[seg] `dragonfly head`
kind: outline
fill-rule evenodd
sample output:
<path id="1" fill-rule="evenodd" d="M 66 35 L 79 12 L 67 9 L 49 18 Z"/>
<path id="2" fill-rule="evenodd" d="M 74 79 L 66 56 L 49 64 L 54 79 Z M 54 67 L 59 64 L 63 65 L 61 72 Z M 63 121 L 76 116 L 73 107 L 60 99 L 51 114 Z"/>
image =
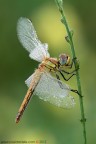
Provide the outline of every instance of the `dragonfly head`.
<path id="1" fill-rule="evenodd" d="M 70 57 L 68 55 L 64 54 L 60 54 L 59 58 L 59 62 L 61 66 L 66 65 L 68 65 L 70 62 Z"/>

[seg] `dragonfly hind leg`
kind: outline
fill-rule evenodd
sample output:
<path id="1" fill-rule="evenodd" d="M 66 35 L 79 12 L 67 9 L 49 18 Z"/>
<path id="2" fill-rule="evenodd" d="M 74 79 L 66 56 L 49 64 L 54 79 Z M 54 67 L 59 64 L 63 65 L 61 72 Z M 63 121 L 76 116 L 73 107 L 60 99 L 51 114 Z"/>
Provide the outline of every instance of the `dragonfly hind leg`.
<path id="1" fill-rule="evenodd" d="M 80 97 L 84 97 L 77 91 L 79 90 L 70 89 L 70 91 L 71 91 L 78 94 Z"/>

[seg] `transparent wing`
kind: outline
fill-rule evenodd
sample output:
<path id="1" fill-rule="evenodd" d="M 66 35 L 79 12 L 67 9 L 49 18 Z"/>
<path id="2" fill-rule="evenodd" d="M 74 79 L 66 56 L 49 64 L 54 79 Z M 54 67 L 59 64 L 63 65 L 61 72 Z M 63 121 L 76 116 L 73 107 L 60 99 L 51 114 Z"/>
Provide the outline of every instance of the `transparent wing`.
<path id="1" fill-rule="evenodd" d="M 73 97 L 69 95 L 70 90 L 69 86 L 53 77 L 48 73 L 43 73 L 41 78 L 36 88 L 35 87 L 34 95 L 36 95 L 41 99 L 45 101 L 51 102 L 50 103 L 55 105 L 59 107 L 66 108 L 70 108 L 74 106 L 75 104 L 74 99 Z M 28 80 L 27 78 L 26 84 L 29 86 L 32 79 L 33 74 L 31 77 L 30 76 Z M 60 87 L 59 82 L 62 83 L 62 88 Z"/>
<path id="2" fill-rule="evenodd" d="M 33 78 L 34 78 L 34 74 L 32 74 L 25 82 L 25 84 L 29 87 Z"/>
<path id="3" fill-rule="evenodd" d="M 38 38 L 36 32 L 32 23 L 29 19 L 25 18 L 21 18 L 18 20 L 17 27 L 17 33 L 19 40 L 23 46 L 30 54 L 30 56 L 31 58 L 41 62 L 44 57 L 49 56 L 48 49 L 48 45 L 46 43 L 44 44 L 41 43 Z"/>
<path id="4" fill-rule="evenodd" d="M 19 39 L 21 43 L 27 51 L 31 52 L 31 50 L 33 50 L 36 46 L 37 48 L 38 42 L 38 40 L 36 32 L 34 28 L 34 27 L 29 19 L 25 18 L 21 18 L 23 17 L 19 18 L 17 25 L 17 34 Z"/>
<path id="5" fill-rule="evenodd" d="M 45 57 L 50 57 L 50 56 L 47 50 L 44 46 L 46 45 L 43 44 L 44 45 L 39 44 L 41 45 L 37 45 L 39 46 L 37 47 L 32 51 L 31 52 L 29 56 L 31 56 L 29 57 L 37 61 L 42 62 Z"/>

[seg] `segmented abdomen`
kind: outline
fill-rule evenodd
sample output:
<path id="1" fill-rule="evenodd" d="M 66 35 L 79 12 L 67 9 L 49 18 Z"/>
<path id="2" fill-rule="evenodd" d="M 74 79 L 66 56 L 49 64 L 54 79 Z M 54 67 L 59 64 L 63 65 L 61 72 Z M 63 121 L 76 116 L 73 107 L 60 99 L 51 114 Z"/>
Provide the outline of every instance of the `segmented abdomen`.
<path id="1" fill-rule="evenodd" d="M 35 88 L 37 85 L 41 77 L 42 73 L 43 72 L 39 69 L 38 69 L 34 72 L 33 77 L 33 78 L 30 85 L 26 95 L 25 96 L 25 97 L 21 105 L 17 115 L 16 118 L 16 123 L 18 123 L 19 122 L 21 117 L 23 114 L 24 110 L 25 110 L 30 99 L 35 89 Z"/>

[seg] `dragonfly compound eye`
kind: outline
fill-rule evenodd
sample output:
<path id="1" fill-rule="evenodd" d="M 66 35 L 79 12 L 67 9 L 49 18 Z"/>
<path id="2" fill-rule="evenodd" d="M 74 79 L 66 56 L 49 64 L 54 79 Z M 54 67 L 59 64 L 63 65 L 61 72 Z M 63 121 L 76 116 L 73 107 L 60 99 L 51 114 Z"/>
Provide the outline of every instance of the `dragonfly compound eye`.
<path id="1" fill-rule="evenodd" d="M 59 57 L 59 62 L 62 66 L 66 64 L 68 59 L 68 56 L 65 54 L 61 54 Z"/>

